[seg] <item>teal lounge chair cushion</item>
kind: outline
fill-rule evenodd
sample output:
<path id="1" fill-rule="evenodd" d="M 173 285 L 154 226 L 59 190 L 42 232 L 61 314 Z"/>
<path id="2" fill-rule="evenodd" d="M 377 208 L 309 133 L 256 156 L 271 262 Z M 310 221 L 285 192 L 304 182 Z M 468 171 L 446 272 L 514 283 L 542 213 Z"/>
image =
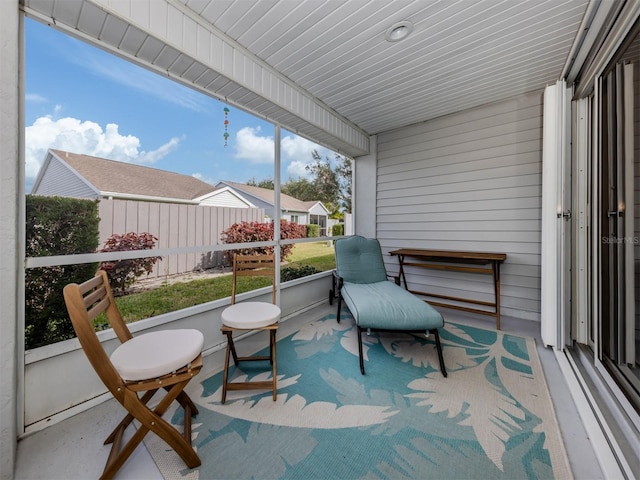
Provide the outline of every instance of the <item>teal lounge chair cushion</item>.
<path id="1" fill-rule="evenodd" d="M 385 280 L 373 283 L 344 283 L 341 292 L 343 298 L 359 327 L 364 328 L 398 330 L 428 330 L 443 327 L 444 323 L 442 315 L 431 306 L 414 295 L 390 281 Z"/>
<path id="2" fill-rule="evenodd" d="M 369 239 L 362 237 L 349 237 L 351 238 L 340 239 L 335 242 L 336 266 L 338 275 L 346 282 L 357 284 L 362 284 L 373 283 L 387 280 L 386 272 L 379 243 L 376 239 Z"/>

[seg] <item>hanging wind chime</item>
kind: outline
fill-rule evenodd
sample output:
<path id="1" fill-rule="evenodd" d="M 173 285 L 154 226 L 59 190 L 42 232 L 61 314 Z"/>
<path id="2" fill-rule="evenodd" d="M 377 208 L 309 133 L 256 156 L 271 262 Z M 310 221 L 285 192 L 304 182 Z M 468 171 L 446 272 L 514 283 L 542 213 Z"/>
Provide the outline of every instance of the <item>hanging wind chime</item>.
<path id="1" fill-rule="evenodd" d="M 228 143 L 229 134 L 228 131 L 228 123 L 229 125 L 228 115 L 230 111 L 226 106 L 223 111 L 224 111 L 224 117 L 225 115 L 224 124 L 224 135 L 223 133 L 224 141 L 224 147 L 226 147 Z"/>

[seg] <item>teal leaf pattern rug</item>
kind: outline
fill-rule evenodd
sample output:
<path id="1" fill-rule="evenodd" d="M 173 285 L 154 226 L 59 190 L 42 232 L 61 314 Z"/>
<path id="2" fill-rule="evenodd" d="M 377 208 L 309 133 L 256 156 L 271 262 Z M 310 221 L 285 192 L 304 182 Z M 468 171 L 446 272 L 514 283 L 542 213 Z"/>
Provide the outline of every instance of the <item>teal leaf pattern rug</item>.
<path id="1" fill-rule="evenodd" d="M 303 326 L 299 331 L 277 341 L 278 395 L 274 403 L 271 391 L 230 391 L 225 404 L 220 404 L 222 372 L 194 380 L 188 391 L 201 412 L 193 419 L 193 443 L 202 461 L 202 466 L 191 470 L 162 442 L 152 435 L 145 442 L 166 479 L 415 479 L 438 478 L 467 479 L 534 479 L 573 478 L 533 339 L 448 322 L 440 332 L 448 375 L 445 379 L 440 372 L 433 336 L 387 333 L 363 335 L 366 375 L 359 374 L 357 331 L 347 310 L 339 324 L 333 314 Z M 235 380 L 265 380 L 271 377 L 268 362 L 246 362 L 229 369 Z M 176 425 L 182 424 L 182 416 L 174 410 L 164 416 Z"/>

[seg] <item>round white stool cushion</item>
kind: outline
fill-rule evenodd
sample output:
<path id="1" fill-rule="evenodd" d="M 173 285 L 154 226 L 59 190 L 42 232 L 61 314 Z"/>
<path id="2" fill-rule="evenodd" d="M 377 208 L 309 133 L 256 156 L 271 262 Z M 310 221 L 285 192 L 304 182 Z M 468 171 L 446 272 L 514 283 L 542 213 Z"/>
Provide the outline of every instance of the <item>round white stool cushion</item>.
<path id="1" fill-rule="evenodd" d="M 222 323 L 228 327 L 240 329 L 253 329 L 265 327 L 275 323 L 280 319 L 281 311 L 279 307 L 270 303 L 264 302 L 242 302 L 229 306 L 222 312 L 221 317 Z"/>
<path id="2" fill-rule="evenodd" d="M 130 381 L 156 378 L 180 369 L 196 358 L 201 353 L 204 342 L 204 336 L 199 330 L 191 329 L 177 329 L 152 332 L 136 336 L 119 346 L 110 356 L 112 363 L 122 378 Z"/>

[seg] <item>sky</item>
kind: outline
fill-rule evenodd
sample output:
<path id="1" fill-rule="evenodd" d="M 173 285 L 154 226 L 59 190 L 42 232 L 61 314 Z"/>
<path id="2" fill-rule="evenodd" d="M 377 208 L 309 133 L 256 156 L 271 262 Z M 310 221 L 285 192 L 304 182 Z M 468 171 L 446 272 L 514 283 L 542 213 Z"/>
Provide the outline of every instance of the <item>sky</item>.
<path id="1" fill-rule="evenodd" d="M 29 193 L 49 148 L 131 163 L 193 176 L 212 184 L 222 181 L 246 182 L 253 179 L 257 181 L 274 178 L 274 128 L 273 124 L 142 68 L 45 25 L 27 18 L 25 22 L 26 31 L 25 160 L 26 192 Z M 323 157 L 334 158 L 333 152 L 282 129 L 281 154 L 281 182 L 306 176 L 305 165 L 312 162 L 312 153 L 315 148 Z M 229 109 L 227 126 L 229 137 L 225 147 L 225 107 Z"/>

